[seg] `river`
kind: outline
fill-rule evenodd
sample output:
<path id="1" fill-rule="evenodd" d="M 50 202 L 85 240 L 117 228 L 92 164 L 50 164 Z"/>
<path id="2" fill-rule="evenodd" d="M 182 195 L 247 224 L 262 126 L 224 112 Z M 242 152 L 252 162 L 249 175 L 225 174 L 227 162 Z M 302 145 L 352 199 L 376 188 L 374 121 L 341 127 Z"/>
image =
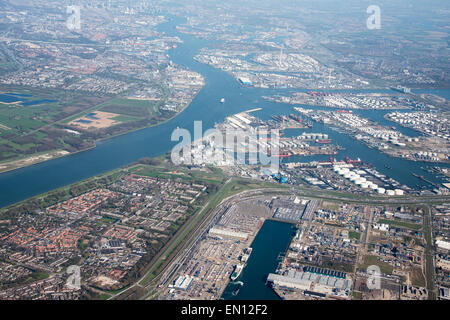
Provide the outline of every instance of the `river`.
<path id="1" fill-rule="evenodd" d="M 154 157 L 168 152 L 177 142 L 170 141 L 171 132 L 177 127 L 185 128 L 193 132 L 194 120 L 202 120 L 204 130 L 213 127 L 215 122 L 221 122 L 226 116 L 260 106 L 262 110 L 253 114 L 263 119 L 267 119 L 274 114 L 288 114 L 293 112 L 291 105 L 265 101 L 262 96 L 281 92 L 277 89 L 259 89 L 243 87 L 230 75 L 212 67 L 195 61 L 193 57 L 202 48 L 212 44 L 211 41 L 202 40 L 190 35 L 178 33 L 175 26 L 184 20 L 175 18 L 158 26 L 158 29 L 172 36 L 179 36 L 184 42 L 168 52 L 172 61 L 201 74 L 205 77 L 206 84 L 188 107 L 174 119 L 157 126 L 143 129 L 100 142 L 93 149 L 0 174 L 0 207 L 8 205 L 45 192 L 131 163 L 143 157 Z M 345 135 L 333 131 L 320 124 L 316 124 L 308 131 L 328 133 L 332 140 L 347 149 L 338 154 L 337 159 L 360 157 L 363 161 L 372 163 L 379 171 L 411 187 L 422 186 L 426 183 L 410 174 L 414 172 L 434 182 L 442 182 L 439 178 L 421 169 L 421 167 L 431 165 L 426 163 L 414 162 L 391 157 L 369 148 Z M 362 115 L 381 120 L 386 111 L 358 111 Z M 225 97 L 225 104 L 220 103 L 221 97 Z M 386 169 L 384 165 L 389 165 L 393 169 Z M 400 129 L 404 132 L 410 129 Z M 303 131 L 298 130 L 298 135 Z"/>

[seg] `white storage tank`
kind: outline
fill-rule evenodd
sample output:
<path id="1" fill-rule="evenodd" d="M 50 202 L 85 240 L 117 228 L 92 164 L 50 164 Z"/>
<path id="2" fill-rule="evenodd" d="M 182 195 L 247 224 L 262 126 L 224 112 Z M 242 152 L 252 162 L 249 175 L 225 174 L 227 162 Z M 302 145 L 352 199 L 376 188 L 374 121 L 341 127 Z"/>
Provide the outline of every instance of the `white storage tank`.
<path id="1" fill-rule="evenodd" d="M 385 193 L 385 189 L 380 187 L 381 188 L 377 188 L 377 192 L 380 194 L 384 194 Z"/>
<path id="2" fill-rule="evenodd" d="M 387 195 L 395 195 L 395 191 L 393 190 L 386 190 Z"/>

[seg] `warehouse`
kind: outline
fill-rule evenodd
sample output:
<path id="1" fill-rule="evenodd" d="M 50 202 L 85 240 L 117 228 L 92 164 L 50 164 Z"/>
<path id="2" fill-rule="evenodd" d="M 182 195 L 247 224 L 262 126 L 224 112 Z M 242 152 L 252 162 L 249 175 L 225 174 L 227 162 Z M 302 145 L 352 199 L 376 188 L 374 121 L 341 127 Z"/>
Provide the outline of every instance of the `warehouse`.
<path id="1" fill-rule="evenodd" d="M 214 227 L 209 230 L 209 234 L 213 236 L 220 236 L 234 238 L 245 240 L 248 238 L 248 234 L 243 232 L 239 232 L 228 229 L 223 228 L 223 229 Z"/>

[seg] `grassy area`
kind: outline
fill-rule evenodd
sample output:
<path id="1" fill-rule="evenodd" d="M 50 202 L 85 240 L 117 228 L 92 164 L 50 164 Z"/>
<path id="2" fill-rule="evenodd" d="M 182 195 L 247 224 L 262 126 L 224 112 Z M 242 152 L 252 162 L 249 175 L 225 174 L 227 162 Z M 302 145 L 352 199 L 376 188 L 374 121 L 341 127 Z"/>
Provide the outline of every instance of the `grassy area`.
<path id="1" fill-rule="evenodd" d="M 364 263 L 359 267 L 362 269 L 367 270 L 368 266 L 375 265 L 379 267 L 381 272 L 385 274 L 392 274 L 393 270 L 393 267 L 388 263 L 381 261 L 377 256 L 371 255 L 368 255 L 364 256 Z"/>
<path id="2" fill-rule="evenodd" d="M 131 286 L 127 285 L 119 289 L 114 290 L 110 290 L 106 291 L 106 294 L 113 295 L 117 294 L 126 289 L 130 287 Z"/>
<path id="3" fill-rule="evenodd" d="M 143 168 L 145 169 L 138 170 L 134 173 L 136 174 L 155 178 L 168 179 L 180 179 L 184 182 L 190 182 L 194 179 L 190 176 L 185 174 L 179 173 L 162 172 L 158 171 L 149 171 L 149 168 Z"/>
<path id="4" fill-rule="evenodd" d="M 106 224 L 110 224 L 114 223 L 117 219 L 115 219 L 108 217 L 103 217 L 99 219 L 96 222 L 97 225 L 100 226 Z"/>
<path id="5" fill-rule="evenodd" d="M 361 233 L 359 232 L 353 231 L 349 231 L 349 238 L 352 239 L 360 240 L 361 236 Z"/>
<path id="6" fill-rule="evenodd" d="M 111 119 L 118 122 L 131 122 L 139 120 L 139 118 L 137 117 L 128 116 L 122 115 L 120 115 L 113 118 Z"/>
<path id="7" fill-rule="evenodd" d="M 360 300 L 362 297 L 362 293 L 358 291 L 353 291 L 352 293 L 353 297 L 357 300 Z"/>
<path id="8" fill-rule="evenodd" d="M 17 98 L 23 102 L 12 104 L 0 103 L 0 161 L 16 159 L 26 156 L 35 155 L 39 153 L 53 151 L 64 147 L 64 143 L 60 144 L 66 138 L 69 140 L 73 138 L 69 133 L 61 131 L 50 130 L 53 125 L 63 119 L 87 110 L 87 109 L 100 104 L 110 98 L 103 96 L 98 96 L 77 92 L 68 92 L 56 89 L 44 89 L 35 88 L 25 93 L 29 96 Z M 20 90 L 10 88 L 2 90 L 12 93 L 19 93 Z M 30 102 L 34 103 L 31 105 L 22 105 Z"/>
<path id="9" fill-rule="evenodd" d="M 94 111 L 96 111 L 100 109 L 104 106 L 106 106 L 111 99 L 90 107 L 80 111 L 80 112 L 75 113 L 68 117 L 64 118 L 61 122 L 61 123 L 66 124 L 76 119 L 84 116 Z"/>
<path id="10" fill-rule="evenodd" d="M 428 300 L 436 300 L 436 295 L 434 291 L 434 270 L 433 247 L 432 249 L 433 241 L 431 231 L 430 211 L 430 207 L 424 207 L 424 235 L 426 243 L 425 258 L 426 259 L 425 264 L 426 283 L 428 292 Z"/>
<path id="11" fill-rule="evenodd" d="M 178 178 L 185 182 L 190 183 L 194 181 L 200 181 L 216 185 L 223 183 L 225 177 L 221 170 L 209 170 L 212 172 L 208 172 L 197 170 L 187 170 L 187 169 L 174 166 L 170 163 L 166 161 L 161 165 L 154 166 L 150 165 L 138 165 L 130 169 L 128 172 L 144 176 L 167 179 L 174 179 Z"/>
<path id="12" fill-rule="evenodd" d="M 322 207 L 329 210 L 338 211 L 340 208 L 341 204 L 337 202 L 323 201 L 322 203 Z"/>
<path id="13" fill-rule="evenodd" d="M 137 100 L 122 98 L 115 98 L 97 105 L 88 109 L 73 115 L 61 121 L 66 124 L 76 119 L 84 116 L 92 112 L 97 111 L 101 111 L 119 114 L 120 115 L 113 119 L 118 121 L 125 122 L 133 121 L 141 119 L 150 118 L 159 115 L 159 104 L 149 101 L 141 100 Z"/>
<path id="14" fill-rule="evenodd" d="M 402 227 L 414 230 L 419 230 L 423 227 L 421 225 L 413 223 L 406 222 L 398 220 L 384 219 L 380 219 L 377 221 L 381 224 L 386 224 L 394 226 Z"/>
<path id="15" fill-rule="evenodd" d="M 150 118 L 159 115 L 159 107 L 158 103 L 146 100 L 140 100 L 121 98 L 117 98 L 106 103 L 101 106 L 99 110 L 107 112 L 116 113 L 125 116 L 133 117 L 138 118 Z"/>
<path id="16" fill-rule="evenodd" d="M 26 92 L 31 97 L 19 97 L 25 103 L 31 101 L 42 101 L 42 103 L 24 106 L 20 104 L 8 104 L 0 103 L 0 122 L 13 130 L 11 133 L 18 133 L 22 134 L 63 118 L 65 115 L 87 109 L 92 103 L 97 104 L 101 101 L 101 98 L 83 93 L 70 92 L 54 89 L 43 89 L 35 88 L 31 91 Z M 18 92 L 18 90 L 10 89 L 9 92 Z"/>
<path id="17" fill-rule="evenodd" d="M 104 293 L 102 295 L 101 293 L 98 297 L 98 300 L 106 300 L 110 298 L 111 296 L 111 295 Z"/>
<path id="18" fill-rule="evenodd" d="M 414 267 L 410 274 L 411 278 L 411 281 L 413 286 L 424 287 L 426 286 L 426 282 L 424 276 L 420 267 Z"/>
<path id="19" fill-rule="evenodd" d="M 166 101 L 169 94 L 167 89 L 163 87 L 164 96 L 157 101 L 124 98 L 118 95 L 114 96 L 101 94 L 91 94 L 83 92 L 35 88 L 26 91 L 27 96 L 15 98 L 25 102 L 33 102 L 33 105 L 21 105 L 20 102 L 14 103 L 0 103 L 0 162 L 16 160 L 63 149 L 71 153 L 94 147 L 94 141 L 110 138 L 146 127 L 158 125 L 175 117 L 179 113 L 166 111 L 160 111 L 160 106 Z M 69 122 L 96 111 L 102 111 L 118 114 L 112 119 L 116 121 L 114 125 L 96 130 L 90 130 L 74 129 L 82 133 L 75 136 L 72 131 L 62 130 Z M 23 91 L 20 87 L 8 86 L 0 86 L 0 92 L 18 93 Z"/>

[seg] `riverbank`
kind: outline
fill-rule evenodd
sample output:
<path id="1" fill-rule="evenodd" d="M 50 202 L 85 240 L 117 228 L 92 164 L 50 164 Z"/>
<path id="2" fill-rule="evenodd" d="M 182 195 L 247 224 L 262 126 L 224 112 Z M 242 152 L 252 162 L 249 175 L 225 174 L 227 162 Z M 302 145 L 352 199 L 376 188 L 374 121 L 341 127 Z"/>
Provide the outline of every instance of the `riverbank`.
<path id="1" fill-rule="evenodd" d="M 288 90 L 253 89 L 243 87 L 228 74 L 207 65 L 201 64 L 192 59 L 198 50 L 214 42 L 200 40 L 195 37 L 178 33 L 175 26 L 180 23 L 178 19 L 162 25 L 160 29 L 170 35 L 179 36 L 184 42 L 170 52 L 171 60 L 177 64 L 201 74 L 205 80 L 205 85 L 183 112 L 171 120 L 156 126 L 139 130 L 98 142 L 95 148 L 0 174 L 0 207 L 8 205 L 22 200 L 126 165 L 146 157 L 155 157 L 168 152 L 177 143 L 170 140 L 171 134 L 177 127 L 187 129 L 193 137 L 194 121 L 202 121 L 202 129 L 213 128 L 215 123 L 221 122 L 228 116 L 257 107 L 263 108 L 254 115 L 263 120 L 269 120 L 273 114 L 288 115 L 293 112 L 291 105 L 265 101 L 262 97 L 278 92 L 288 92 Z M 336 156 L 337 161 L 343 159 L 347 156 L 352 159 L 360 157 L 362 161 L 372 164 L 382 173 L 391 177 L 403 184 L 413 187 L 430 186 L 411 174 L 416 173 L 435 183 L 441 183 L 442 179 L 422 169 L 425 163 L 408 161 L 398 158 L 393 158 L 368 147 L 344 134 L 340 134 L 321 124 L 314 124 L 313 128 L 300 131 L 292 129 L 293 134 L 300 134 L 304 132 L 319 132 L 327 134 L 335 143 L 347 149 Z M 362 114 L 370 117 L 377 116 L 375 112 L 361 110 Z M 299 162 L 299 157 L 293 157 L 289 161 Z M 225 103 L 220 103 L 221 98 L 225 98 Z M 392 168 L 387 170 L 386 165 Z"/>
<path id="2" fill-rule="evenodd" d="M 158 126 L 170 121 L 175 118 L 188 108 L 188 107 L 199 93 L 202 90 L 200 89 L 187 104 L 186 104 L 176 113 L 172 116 L 166 119 L 162 120 L 155 124 L 147 125 L 138 127 L 105 137 L 100 138 L 95 140 L 92 146 L 85 148 L 76 151 L 70 152 L 66 150 L 54 150 L 46 152 L 34 154 L 25 157 L 21 157 L 17 159 L 9 160 L 0 163 L 0 174 L 3 173 L 30 166 L 47 161 L 48 161 L 66 156 L 74 155 L 78 153 L 84 152 L 97 147 L 97 143 L 111 139 L 144 129 Z M 74 117 L 73 115 L 65 119 L 58 121 L 59 122 L 64 122 Z M 97 106 L 93 107 L 96 108 Z M 87 111 L 83 112 L 86 113 Z"/>

